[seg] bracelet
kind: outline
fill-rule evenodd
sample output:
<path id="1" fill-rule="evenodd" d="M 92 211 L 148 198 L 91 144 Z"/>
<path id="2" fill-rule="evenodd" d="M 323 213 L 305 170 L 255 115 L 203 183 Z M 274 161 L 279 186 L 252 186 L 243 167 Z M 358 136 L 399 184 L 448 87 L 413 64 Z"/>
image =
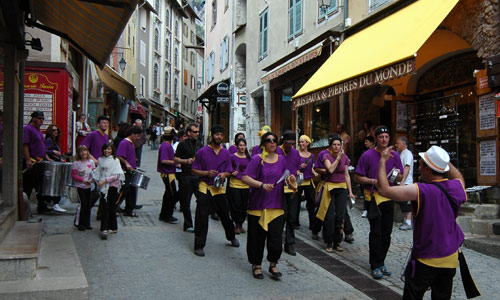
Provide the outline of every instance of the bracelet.
<path id="1" fill-rule="evenodd" d="M 263 189 L 264 183 L 262 182 L 260 186 L 260 189 Z"/>

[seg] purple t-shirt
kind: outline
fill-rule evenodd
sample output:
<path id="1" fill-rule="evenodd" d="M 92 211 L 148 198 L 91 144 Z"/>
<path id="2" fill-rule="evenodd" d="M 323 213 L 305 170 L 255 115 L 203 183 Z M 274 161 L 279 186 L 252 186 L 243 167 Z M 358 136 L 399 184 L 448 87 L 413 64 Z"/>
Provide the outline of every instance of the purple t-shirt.
<path id="1" fill-rule="evenodd" d="M 305 157 L 300 156 L 300 165 L 301 165 L 307 161 L 308 161 L 306 166 L 303 170 L 302 168 L 301 170 L 304 176 L 304 180 L 306 180 L 314 177 L 312 171 L 314 159 L 314 154 L 311 153 L 310 157 L 307 158 Z"/>
<path id="2" fill-rule="evenodd" d="M 261 154 L 262 152 L 262 147 L 261 149 L 260 145 L 257 145 L 253 147 L 251 153 L 251 155 L 252 157 L 258 154 Z"/>
<path id="3" fill-rule="evenodd" d="M 376 147 L 373 147 L 362 154 L 357 166 L 356 165 L 355 173 L 359 175 L 374 179 L 378 179 L 378 173 L 380 157 L 380 153 L 376 151 Z M 403 168 L 399 154 L 395 151 L 390 152 L 393 156 L 389 158 L 386 162 L 386 169 L 387 175 L 394 168 L 399 169 L 401 174 L 403 173 Z M 372 191 L 376 190 L 376 186 L 368 186 L 364 185 L 365 189 Z M 396 185 L 396 183 L 390 183 L 390 185 Z"/>
<path id="4" fill-rule="evenodd" d="M 166 160 L 174 160 L 174 152 L 173 148 L 171 144 L 167 142 L 163 142 L 160 147 L 158 153 L 157 171 L 163 174 L 174 174 L 176 169 L 175 164 L 171 165 L 166 165 L 161 163 L 161 161 Z"/>
<path id="5" fill-rule="evenodd" d="M 418 202 L 412 202 L 412 206 L 415 217 L 414 221 L 413 244 L 413 256 L 417 258 L 439 258 L 448 256 L 457 251 L 464 239 L 464 234 L 456 222 L 452 207 L 446 195 L 437 187 L 431 184 L 425 183 L 417 183 L 418 191 Z M 438 182 L 449 194 L 458 208 L 466 201 L 466 193 L 460 181 L 457 179 L 453 180 L 446 180 Z"/>
<path id="6" fill-rule="evenodd" d="M 237 156 L 234 154 L 232 154 L 231 157 L 231 162 L 232 168 L 234 171 L 238 171 L 238 174 L 235 176 L 234 177 L 241 180 L 243 173 L 246 169 L 250 161 L 250 159 L 245 157 L 243 158 L 241 158 Z"/>
<path id="7" fill-rule="evenodd" d="M 273 163 L 262 162 L 262 158 L 258 155 L 253 156 L 243 175 L 247 175 L 254 179 L 262 182 L 266 184 L 275 184 L 280 178 L 286 170 L 286 160 L 284 156 L 278 155 L 277 157 L 277 161 Z M 284 180 L 277 185 L 269 192 L 267 192 L 263 189 L 250 187 L 249 192 L 248 210 L 258 210 L 278 208 L 283 208 L 284 188 Z"/>
<path id="8" fill-rule="evenodd" d="M 136 161 L 136 157 L 134 144 L 127 139 L 123 139 L 120 143 L 117 150 L 117 154 L 115 155 L 122 157 L 131 165 L 133 169 L 137 169 Z"/>
<path id="9" fill-rule="evenodd" d="M 237 147 L 235 145 L 231 145 L 228 150 L 230 154 L 236 153 L 237 151 Z"/>
<path id="10" fill-rule="evenodd" d="M 102 148 L 105 144 L 109 142 L 109 138 L 107 134 L 102 135 L 99 130 L 96 130 L 89 134 L 85 138 L 82 142 L 81 145 L 86 145 L 89 150 L 89 151 L 94 158 L 97 159 L 102 156 Z"/>
<path id="11" fill-rule="evenodd" d="M 300 168 L 300 155 L 298 150 L 292 147 L 286 155 L 281 147 L 277 147 L 276 153 L 285 157 L 286 159 L 286 166 L 287 168 L 290 172 L 290 174 L 297 175 L 297 172 Z"/>
<path id="12" fill-rule="evenodd" d="M 23 127 L 23 144 L 28 144 L 29 148 L 30 157 L 34 158 L 38 157 L 43 159 L 46 154 L 46 147 L 44 137 L 42 132 L 31 124 L 29 124 Z"/>
<path id="13" fill-rule="evenodd" d="M 218 154 L 208 145 L 197 151 L 196 155 L 195 160 L 192 165 L 192 169 L 203 171 L 215 170 L 219 173 L 228 172 L 232 172 L 231 160 L 230 155 L 227 149 L 222 146 Z M 214 181 L 214 178 L 206 177 L 200 177 L 200 180 L 205 182 L 208 185 L 213 185 Z"/>
<path id="14" fill-rule="evenodd" d="M 350 161 L 347 155 L 344 154 L 341 158 L 337 166 L 332 174 L 330 174 L 327 180 L 329 182 L 335 183 L 339 183 L 346 182 L 345 171 L 346 168 L 350 165 Z M 337 157 L 333 158 L 332 156 L 328 151 L 327 155 L 323 154 L 322 159 L 322 164 L 327 159 L 329 160 L 332 165 L 336 158 Z"/>

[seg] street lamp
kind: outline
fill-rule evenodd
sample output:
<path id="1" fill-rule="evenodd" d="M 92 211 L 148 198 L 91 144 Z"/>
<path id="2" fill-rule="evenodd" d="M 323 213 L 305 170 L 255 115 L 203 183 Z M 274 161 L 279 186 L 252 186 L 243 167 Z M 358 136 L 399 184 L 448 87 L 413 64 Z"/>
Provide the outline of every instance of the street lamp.
<path id="1" fill-rule="evenodd" d="M 126 67 L 126 63 L 127 64 L 124 58 L 123 59 L 123 55 L 121 59 L 118 63 L 120 68 L 122 72 L 123 73 Z"/>
<path id="2" fill-rule="evenodd" d="M 326 11 L 331 5 L 331 1 L 333 0 L 318 0 L 318 4 L 321 10 L 322 9 L 325 13 Z"/>

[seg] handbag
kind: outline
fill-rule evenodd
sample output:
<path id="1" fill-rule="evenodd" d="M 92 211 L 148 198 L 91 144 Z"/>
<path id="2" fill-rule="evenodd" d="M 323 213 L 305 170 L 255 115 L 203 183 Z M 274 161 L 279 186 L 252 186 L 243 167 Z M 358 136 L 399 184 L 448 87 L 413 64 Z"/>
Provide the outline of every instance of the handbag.
<path id="1" fill-rule="evenodd" d="M 462 280 L 463 285 L 467 298 L 470 299 L 481 295 L 481 294 L 471 274 L 463 252 L 459 248 L 458 253 L 458 258 Z M 439 184 L 435 182 L 430 183 L 439 188 L 446 196 L 452 208 L 456 220 L 458 214 L 458 209 L 457 205 L 453 202 L 451 197 L 447 191 Z"/>

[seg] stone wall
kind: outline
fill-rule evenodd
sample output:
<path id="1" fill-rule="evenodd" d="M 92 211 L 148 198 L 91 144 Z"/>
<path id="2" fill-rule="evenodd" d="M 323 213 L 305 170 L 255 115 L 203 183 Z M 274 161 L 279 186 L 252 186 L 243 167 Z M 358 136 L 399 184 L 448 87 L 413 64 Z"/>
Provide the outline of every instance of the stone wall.
<path id="1" fill-rule="evenodd" d="M 473 49 L 477 51 L 478 57 L 484 59 L 500 53 L 500 36 L 498 0 L 461 0 L 442 23 L 441 28 L 448 29 L 469 43 Z"/>

